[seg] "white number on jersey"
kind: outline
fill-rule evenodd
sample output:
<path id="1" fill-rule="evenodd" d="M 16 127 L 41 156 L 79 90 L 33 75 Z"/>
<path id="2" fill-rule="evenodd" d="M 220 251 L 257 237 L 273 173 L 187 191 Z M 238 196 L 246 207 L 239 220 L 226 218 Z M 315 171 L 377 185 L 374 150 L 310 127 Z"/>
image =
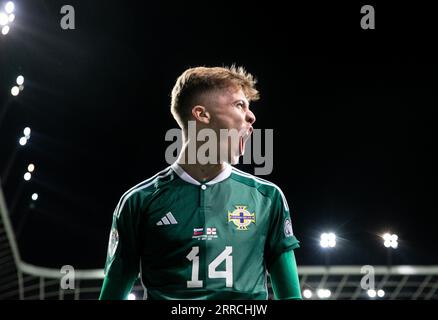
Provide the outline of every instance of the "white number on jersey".
<path id="1" fill-rule="evenodd" d="M 232 250 L 232 246 L 226 246 L 224 251 L 217 256 L 208 266 L 208 274 L 209 278 L 224 278 L 226 282 L 226 287 L 233 287 L 233 278 L 232 255 L 231 257 Z M 192 277 L 190 281 L 187 281 L 187 288 L 201 288 L 203 285 L 203 281 L 199 279 L 199 246 L 194 246 L 191 251 L 186 257 L 190 261 L 192 261 Z M 225 271 L 217 271 L 216 269 L 225 259 Z"/>

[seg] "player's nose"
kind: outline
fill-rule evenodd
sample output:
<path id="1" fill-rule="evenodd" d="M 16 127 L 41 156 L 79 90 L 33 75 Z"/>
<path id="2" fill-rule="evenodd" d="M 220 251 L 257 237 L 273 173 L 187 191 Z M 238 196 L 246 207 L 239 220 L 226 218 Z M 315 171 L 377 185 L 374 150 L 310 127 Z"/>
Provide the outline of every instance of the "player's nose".
<path id="1" fill-rule="evenodd" d="M 246 113 L 246 121 L 252 125 L 256 120 L 256 118 L 253 112 L 249 110 Z"/>

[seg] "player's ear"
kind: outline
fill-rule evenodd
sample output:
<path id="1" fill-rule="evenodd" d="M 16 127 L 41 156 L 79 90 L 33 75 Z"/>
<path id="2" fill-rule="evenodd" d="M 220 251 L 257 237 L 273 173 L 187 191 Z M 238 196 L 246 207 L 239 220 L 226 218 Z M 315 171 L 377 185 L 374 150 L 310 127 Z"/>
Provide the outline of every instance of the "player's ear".
<path id="1" fill-rule="evenodd" d="M 196 120 L 201 122 L 207 124 L 210 122 L 211 115 L 210 114 L 204 106 L 200 105 L 197 105 L 192 108 L 192 114 L 193 116 Z"/>

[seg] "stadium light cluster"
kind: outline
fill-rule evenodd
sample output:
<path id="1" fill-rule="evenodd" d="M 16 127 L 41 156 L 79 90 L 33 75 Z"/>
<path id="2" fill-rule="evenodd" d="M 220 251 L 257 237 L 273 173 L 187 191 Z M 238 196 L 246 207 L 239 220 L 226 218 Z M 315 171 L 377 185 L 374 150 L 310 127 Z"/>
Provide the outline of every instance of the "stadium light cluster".
<path id="1" fill-rule="evenodd" d="M 384 246 L 387 248 L 391 248 L 396 249 L 398 246 L 398 236 L 395 234 L 386 233 L 382 236 L 384 240 Z"/>
<path id="2" fill-rule="evenodd" d="M 4 36 L 8 34 L 10 30 L 10 26 L 15 19 L 15 14 L 13 13 L 15 9 L 15 5 L 12 1 L 8 1 L 4 6 L 4 10 L 0 11 L 0 22 L 1 32 Z"/>
<path id="3" fill-rule="evenodd" d="M 386 295 L 385 294 L 384 290 L 380 289 L 376 291 L 377 290 L 371 289 L 367 291 L 367 295 L 371 298 L 375 298 L 377 297 L 382 298 Z"/>
<path id="4" fill-rule="evenodd" d="M 317 290 L 316 291 L 316 297 L 318 297 L 320 299 L 327 299 L 331 297 L 331 290 L 322 288 L 321 288 Z M 314 293 L 309 289 L 304 289 L 302 292 L 303 297 L 306 299 L 311 299 L 314 295 Z"/>
<path id="5" fill-rule="evenodd" d="M 14 96 L 18 96 L 18 95 L 24 88 L 24 77 L 21 75 L 19 75 L 16 79 L 16 85 L 14 85 L 11 89 L 11 95 Z"/>
<path id="6" fill-rule="evenodd" d="M 22 146 L 26 145 L 28 140 L 30 139 L 31 129 L 28 127 L 26 127 L 23 131 L 24 136 L 20 137 L 19 142 L 20 145 Z"/>
<path id="7" fill-rule="evenodd" d="M 322 288 L 321 288 L 317 290 L 316 291 L 316 297 L 320 299 L 326 299 L 330 298 L 332 294 L 331 290 Z M 385 291 L 381 289 L 378 290 L 370 289 L 367 292 L 368 297 L 373 299 L 378 298 L 383 298 L 385 295 Z M 304 289 L 302 292 L 303 297 L 306 299 L 311 299 L 314 297 L 314 293 L 309 289 Z"/>
<path id="8" fill-rule="evenodd" d="M 27 170 L 27 171 L 24 175 L 24 179 L 25 181 L 29 181 L 30 180 L 35 169 L 35 165 L 33 164 L 29 164 Z"/>
<path id="9" fill-rule="evenodd" d="M 317 292 L 317 296 L 321 299 L 326 299 L 330 298 L 331 294 L 331 291 L 328 289 L 318 289 Z"/>
<path id="10" fill-rule="evenodd" d="M 334 233 L 330 232 L 331 233 L 325 233 L 321 234 L 320 241 L 320 246 L 323 248 L 334 248 L 336 245 L 336 236 Z"/>

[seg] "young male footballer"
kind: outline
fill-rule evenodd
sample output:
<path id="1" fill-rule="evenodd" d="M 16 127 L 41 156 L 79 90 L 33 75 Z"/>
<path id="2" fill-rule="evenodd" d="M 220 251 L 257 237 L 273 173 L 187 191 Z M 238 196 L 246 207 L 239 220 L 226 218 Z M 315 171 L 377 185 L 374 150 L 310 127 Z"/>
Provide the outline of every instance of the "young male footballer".
<path id="1" fill-rule="evenodd" d="M 105 278 L 99 299 L 126 299 L 139 275 L 148 299 L 268 299 L 267 280 L 269 273 L 275 299 L 301 299 L 301 294 L 296 263 L 293 250 L 299 247 L 299 242 L 293 234 L 289 207 L 281 190 L 272 183 L 236 169 L 232 165 L 237 163 L 245 148 L 245 142 L 252 132 L 255 117 L 249 106 L 250 102 L 259 99 L 254 77 L 242 68 L 196 67 L 187 70 L 180 75 L 172 91 L 171 111 L 182 130 L 184 138 L 183 148 L 177 161 L 169 167 L 127 191 L 121 198 L 114 212 L 105 271 Z M 218 138 L 223 130 L 238 132 L 237 143 L 233 143 L 230 135 L 225 140 L 217 141 L 217 149 L 207 152 L 208 161 L 199 158 L 201 144 L 188 134 L 188 124 L 195 124 L 197 134 L 202 130 L 216 133 Z"/>

